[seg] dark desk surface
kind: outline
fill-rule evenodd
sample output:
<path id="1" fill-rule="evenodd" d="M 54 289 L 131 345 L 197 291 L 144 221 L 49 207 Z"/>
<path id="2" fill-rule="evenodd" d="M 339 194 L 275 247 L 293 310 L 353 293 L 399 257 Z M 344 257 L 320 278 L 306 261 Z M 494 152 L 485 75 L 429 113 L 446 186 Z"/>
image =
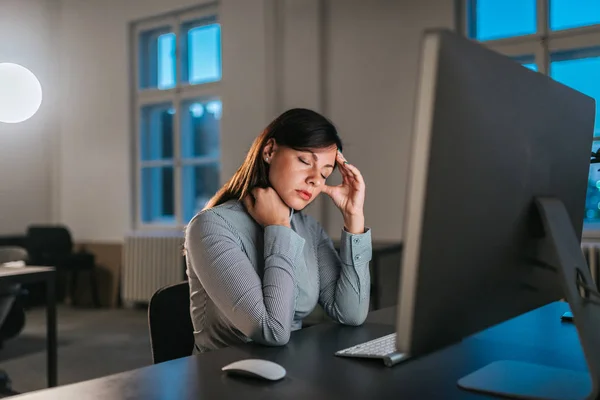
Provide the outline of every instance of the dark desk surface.
<path id="1" fill-rule="evenodd" d="M 268 348 L 251 345 L 225 349 L 197 356 L 190 357 L 90 381 L 32 393 L 16 398 L 24 400 L 45 399 L 49 400 L 90 399 L 197 399 L 229 398 L 260 399 L 274 398 L 325 399 L 343 398 L 348 399 L 394 398 L 411 399 L 477 399 L 489 397 L 460 390 L 456 383 L 458 379 L 493 361 L 504 359 L 520 360 L 583 371 L 587 370 L 574 325 L 560 322 L 560 316 L 569 306 L 565 303 L 554 303 L 476 335 L 436 353 L 388 368 L 379 360 L 367 360 L 340 358 L 333 355 L 336 350 L 389 333 L 393 331 L 394 309 L 386 309 L 373 312 L 364 326 L 356 328 L 327 324 L 319 325 L 294 333 L 288 346 L 277 348 Z M 265 358 L 279 363 L 287 369 L 288 375 L 282 381 L 271 383 L 227 376 L 221 372 L 221 366 L 243 358 Z"/>

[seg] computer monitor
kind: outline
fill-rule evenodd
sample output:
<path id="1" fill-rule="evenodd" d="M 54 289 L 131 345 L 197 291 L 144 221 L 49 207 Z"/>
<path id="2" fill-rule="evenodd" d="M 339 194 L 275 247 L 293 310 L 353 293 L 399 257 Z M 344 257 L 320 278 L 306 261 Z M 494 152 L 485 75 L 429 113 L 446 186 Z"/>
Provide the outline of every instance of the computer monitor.
<path id="1" fill-rule="evenodd" d="M 565 297 L 576 302 L 575 265 L 585 266 L 580 246 L 595 116 L 595 103 L 592 98 L 526 68 L 511 59 L 450 31 L 432 29 L 423 36 L 412 145 L 407 203 L 405 213 L 404 247 L 399 286 L 396 347 L 399 352 L 415 356 L 431 352 L 456 342 L 467 336 L 541 306 Z M 578 273 L 579 282 L 592 282 L 586 268 Z M 600 338 L 590 339 L 584 346 L 600 348 Z M 590 317 L 600 326 L 599 312 Z M 579 308 L 573 310 L 577 322 L 579 312 Z"/>

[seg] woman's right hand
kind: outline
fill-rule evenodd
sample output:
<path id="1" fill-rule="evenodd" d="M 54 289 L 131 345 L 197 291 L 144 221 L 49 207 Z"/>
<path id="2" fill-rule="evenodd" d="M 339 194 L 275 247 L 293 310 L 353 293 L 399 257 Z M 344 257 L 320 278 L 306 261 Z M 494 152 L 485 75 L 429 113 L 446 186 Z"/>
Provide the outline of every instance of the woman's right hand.
<path id="1" fill-rule="evenodd" d="M 249 213 L 255 221 L 264 227 L 272 225 L 278 225 L 290 227 L 290 209 L 283 201 L 278 194 L 272 187 L 266 188 L 256 188 L 252 190 L 251 195 L 246 196 L 243 200 L 244 205 Z"/>

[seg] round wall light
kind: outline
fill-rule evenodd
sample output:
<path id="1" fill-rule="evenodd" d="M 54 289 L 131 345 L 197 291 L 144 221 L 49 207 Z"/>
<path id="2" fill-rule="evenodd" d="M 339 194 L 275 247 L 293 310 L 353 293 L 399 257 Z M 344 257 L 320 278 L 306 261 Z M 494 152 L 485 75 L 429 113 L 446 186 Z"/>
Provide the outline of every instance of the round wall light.
<path id="1" fill-rule="evenodd" d="M 38 110 L 42 101 L 42 90 L 40 82 L 34 74 L 26 68 L 20 65 L 12 63 L 0 63 L 0 122 L 7 123 L 17 123 L 22 122 L 32 117 Z"/>

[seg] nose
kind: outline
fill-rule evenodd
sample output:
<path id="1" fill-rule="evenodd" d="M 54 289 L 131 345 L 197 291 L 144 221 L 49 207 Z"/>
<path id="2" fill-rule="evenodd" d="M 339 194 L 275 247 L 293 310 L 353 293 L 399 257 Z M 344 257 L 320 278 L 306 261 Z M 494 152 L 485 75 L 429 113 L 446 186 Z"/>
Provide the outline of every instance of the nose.
<path id="1" fill-rule="evenodd" d="M 313 186 L 318 187 L 322 184 L 323 179 L 320 174 L 318 170 L 314 169 L 308 174 L 307 180 L 306 180 L 308 184 Z"/>

